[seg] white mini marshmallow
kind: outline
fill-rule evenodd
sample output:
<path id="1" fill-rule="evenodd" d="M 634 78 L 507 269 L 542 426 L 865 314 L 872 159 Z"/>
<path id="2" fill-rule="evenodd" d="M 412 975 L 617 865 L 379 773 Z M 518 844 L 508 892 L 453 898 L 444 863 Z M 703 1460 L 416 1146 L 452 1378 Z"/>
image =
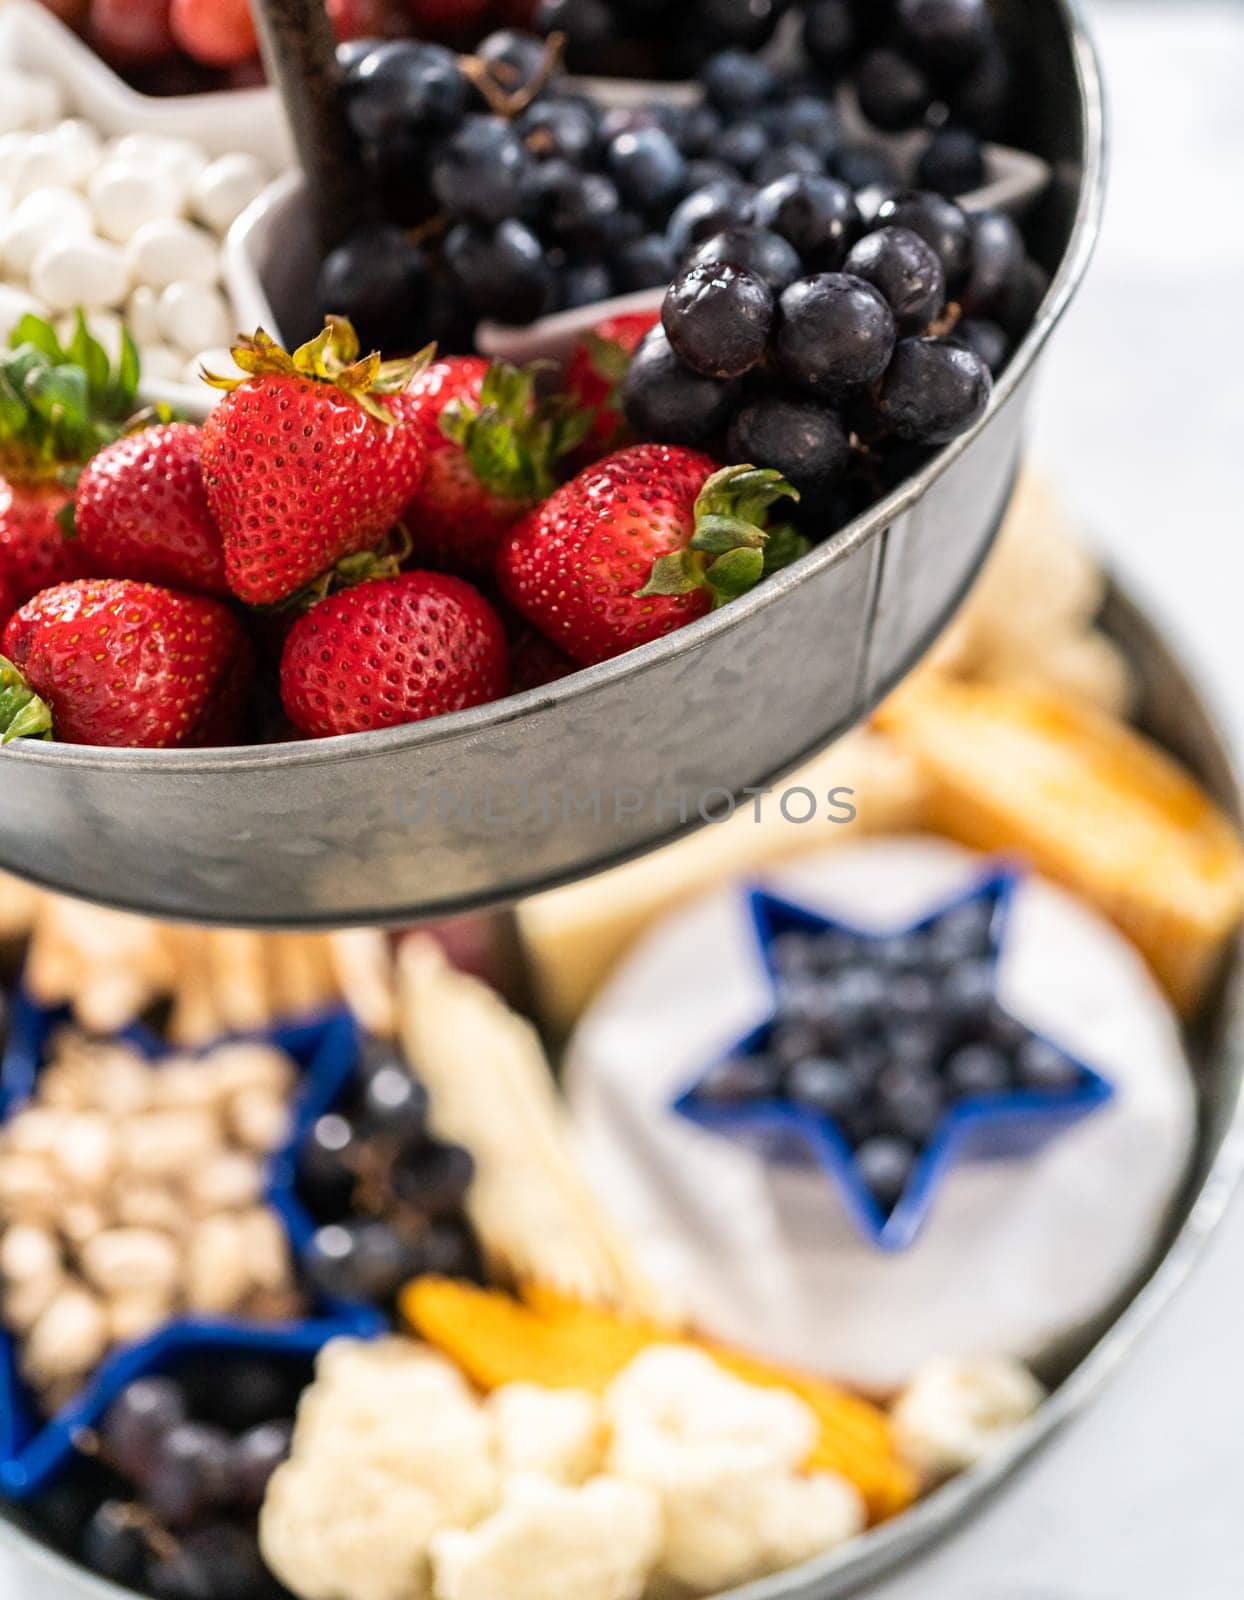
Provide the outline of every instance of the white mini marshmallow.
<path id="1" fill-rule="evenodd" d="M 124 319 L 139 347 L 161 343 L 163 338 L 159 318 L 159 295 L 147 285 L 140 285 L 132 293 L 125 307 Z"/>
<path id="2" fill-rule="evenodd" d="M 46 308 L 36 298 L 25 291 L 9 284 L 0 283 L 0 344 L 7 344 L 10 335 L 23 316 L 30 314 L 42 317 L 46 315 Z"/>
<path id="3" fill-rule="evenodd" d="M 257 158 L 245 152 L 236 152 L 217 158 L 204 169 L 191 189 L 190 200 L 192 213 L 219 234 L 224 234 L 244 208 L 262 191 L 268 180 L 266 171 Z"/>
<path id="4" fill-rule="evenodd" d="M 78 181 L 79 164 L 75 153 L 50 134 L 40 133 L 27 138 L 23 147 L 15 151 L 5 162 L 4 181 L 14 202 L 43 188 L 74 188 Z"/>
<path id="5" fill-rule="evenodd" d="M 35 257 L 46 245 L 56 242 L 90 237 L 92 230 L 92 214 L 87 202 L 76 190 L 57 187 L 38 190 L 22 199 L 0 227 L 0 257 L 5 271 L 13 277 L 25 279 L 29 275 Z"/>
<path id="6" fill-rule="evenodd" d="M 169 383 L 180 383 L 184 381 L 185 365 L 183 353 L 168 345 L 156 343 L 145 345 L 142 350 L 142 373 L 145 380 Z"/>
<path id="7" fill-rule="evenodd" d="M 160 135 L 140 133 L 123 136 L 109 146 L 108 155 L 110 159 L 134 163 L 145 168 L 156 166 L 172 175 L 181 185 L 184 191 L 188 191 L 208 163 L 208 156 L 202 148 L 191 141 Z"/>
<path id="8" fill-rule="evenodd" d="M 87 308 L 118 308 L 126 297 L 131 281 L 125 257 L 115 245 L 92 237 L 54 241 L 44 246 L 35 257 L 31 268 L 30 285 L 33 292 L 55 310 L 68 310 L 80 305 Z"/>
<path id="9" fill-rule="evenodd" d="M 233 331 L 230 314 L 223 297 L 216 289 L 192 282 L 179 282 L 169 286 L 161 293 L 158 312 L 160 330 L 165 340 L 190 355 L 211 347 L 226 343 Z"/>
<path id="10" fill-rule="evenodd" d="M 67 169 L 73 172 L 72 182 L 77 187 L 84 187 L 101 163 L 103 151 L 103 143 L 96 129 L 90 123 L 78 118 L 70 118 L 62 121 L 49 131 L 48 136 L 59 151 Z"/>
<path id="11" fill-rule="evenodd" d="M 118 243 L 126 243 L 141 227 L 150 222 L 178 217 L 183 210 L 184 192 L 175 177 L 159 167 L 141 168 L 132 162 L 110 161 L 99 168 L 90 183 L 88 192 L 99 230 L 102 235 Z"/>
<path id="12" fill-rule="evenodd" d="M 206 231 L 181 219 L 167 218 L 144 223 L 130 238 L 126 252 L 133 281 L 158 289 L 181 282 L 213 285 L 219 276 L 219 261 L 216 243 Z"/>

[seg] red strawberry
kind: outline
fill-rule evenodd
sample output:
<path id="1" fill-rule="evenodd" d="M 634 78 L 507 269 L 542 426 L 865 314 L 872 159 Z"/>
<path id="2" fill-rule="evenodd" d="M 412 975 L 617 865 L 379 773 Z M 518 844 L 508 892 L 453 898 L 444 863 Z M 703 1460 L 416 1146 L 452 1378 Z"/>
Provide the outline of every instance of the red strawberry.
<path id="1" fill-rule="evenodd" d="M 498 554 L 497 573 L 504 595 L 528 620 L 582 666 L 601 661 L 677 629 L 754 585 L 766 569 L 766 514 L 776 498 L 797 495 L 776 471 L 743 465 L 721 469 L 707 456 L 680 447 L 645 444 L 619 451 L 583 471 L 514 529 Z M 776 543 L 783 563 L 802 551 L 796 537 L 786 530 Z"/>
<path id="2" fill-rule="evenodd" d="M 4 572 L 0 570 L 0 631 L 1 633 L 9 618 L 17 608 L 20 602 L 15 587 L 10 579 Z"/>
<path id="3" fill-rule="evenodd" d="M 61 518 L 73 495 L 55 481 L 15 484 L 0 478 L 0 571 L 4 572 L 20 603 L 47 587 L 91 574 L 92 569 L 87 553 L 66 531 Z"/>
<path id="4" fill-rule="evenodd" d="M 496 699 L 506 693 L 508 678 L 506 643 L 500 619 L 484 598 L 467 583 L 447 575 L 417 571 L 357 584 L 313 606 L 291 629 L 281 662 L 281 694 L 287 716 L 303 732 L 314 737 L 359 732 L 422 720 Z"/>
<path id="5" fill-rule="evenodd" d="M 138 357 L 127 335 L 115 372 L 80 316 L 66 348 L 48 323 L 30 315 L 21 319 L 0 355 L 0 571 L 6 573 L 20 602 L 47 587 L 89 574 L 93 569 L 62 515 L 72 495 L 67 485 L 85 461 L 120 434 L 137 403 Z"/>
<path id="6" fill-rule="evenodd" d="M 251 645 L 237 617 L 220 602 L 128 580 L 86 579 L 52 588 L 29 600 L 9 621 L 2 635 L 8 682 L 0 701 L 4 740 L 48 732 L 65 743 L 136 747 L 197 746 L 228 742 L 236 733 L 254 662 Z"/>
<path id="7" fill-rule="evenodd" d="M 290 356 L 261 331 L 236 346 L 233 356 L 248 378 L 210 380 L 229 391 L 202 429 L 201 461 L 209 506 L 222 532 L 228 583 L 238 597 L 251 604 L 277 603 L 346 558 L 376 544 L 390 529 L 420 482 L 424 457 L 421 431 L 399 424 L 384 398 L 401 390 L 419 368 L 421 359 L 383 364 L 377 354 L 361 360 L 352 327 L 341 319 L 330 319 L 320 336 Z"/>
<path id="8" fill-rule="evenodd" d="M 548 640 L 524 624 L 521 635 L 511 646 L 510 657 L 512 688 L 517 691 L 546 686 L 578 670 L 578 665 Z"/>
<path id="9" fill-rule="evenodd" d="M 586 463 L 617 447 L 625 435 L 625 426 L 620 397 L 620 388 L 630 364 L 631 357 L 646 333 L 660 320 L 660 312 L 655 311 L 628 313 L 606 319 L 585 334 L 572 351 L 566 367 L 566 389 L 577 405 L 593 414 L 592 425 L 576 455 Z"/>
<path id="10" fill-rule="evenodd" d="M 524 514 L 554 490 L 554 463 L 581 440 L 588 418 L 570 412 L 563 396 L 537 403 L 534 392 L 535 371 L 458 355 L 434 362 L 394 404 L 400 415 L 421 437 L 427 460 L 425 477 L 403 516 L 419 562 L 475 577 L 488 571 L 503 536 Z"/>
<path id="11" fill-rule="evenodd" d="M 162 584 L 228 597 L 221 534 L 210 514 L 200 466 L 200 429 L 187 423 L 152 427 L 119 440 L 98 453 L 81 474 L 75 497 L 75 525 L 81 550 L 90 558 L 95 573 Z"/>

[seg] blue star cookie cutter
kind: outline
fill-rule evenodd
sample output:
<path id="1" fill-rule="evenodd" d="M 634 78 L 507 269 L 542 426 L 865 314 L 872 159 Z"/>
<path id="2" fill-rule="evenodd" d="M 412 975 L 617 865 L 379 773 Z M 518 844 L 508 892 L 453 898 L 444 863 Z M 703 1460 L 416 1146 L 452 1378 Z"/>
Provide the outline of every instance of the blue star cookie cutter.
<path id="1" fill-rule="evenodd" d="M 858 1232 L 879 1250 L 899 1251 L 913 1244 L 934 1207 L 939 1186 L 957 1161 L 1027 1157 L 1111 1099 L 1114 1087 L 1090 1065 L 1007 1013 L 995 996 L 1010 907 L 1023 870 L 1000 864 L 911 924 L 880 931 L 865 929 L 757 888 L 747 894 L 756 947 L 768 977 L 772 1001 L 768 1014 L 739 1041 L 704 1067 L 673 1103 L 675 1113 L 706 1131 L 738 1142 L 776 1163 L 816 1164 L 832 1179 Z M 916 1146 L 901 1192 L 886 1205 L 866 1180 L 856 1153 L 868 1139 L 841 1117 L 799 1102 L 786 1092 L 781 1066 L 771 1054 L 784 1026 L 806 1026 L 820 1004 L 816 1055 L 871 1060 L 874 1079 L 860 1078 L 861 1121 L 867 1121 L 875 1076 L 925 1030 L 923 1049 L 944 1102 L 928 1135 Z M 992 1091 L 955 1093 L 947 1088 L 946 1068 L 957 1051 L 978 1044 L 1007 1051 L 1012 1063 L 1043 1058 L 1058 1065 L 1058 1084 L 1038 1086 L 1018 1075 Z M 951 1031 L 935 1008 L 919 1027 L 895 1016 L 895 1004 L 914 987 L 898 988 L 901 974 L 917 974 L 932 982 L 942 1005 L 948 1005 L 946 984 L 952 985 L 959 1021 Z M 823 951 L 826 965 L 819 971 L 792 974 L 783 955 L 802 941 Z M 862 971 L 882 974 L 880 984 L 850 977 Z M 727 1066 L 740 1093 L 729 1092 Z"/>

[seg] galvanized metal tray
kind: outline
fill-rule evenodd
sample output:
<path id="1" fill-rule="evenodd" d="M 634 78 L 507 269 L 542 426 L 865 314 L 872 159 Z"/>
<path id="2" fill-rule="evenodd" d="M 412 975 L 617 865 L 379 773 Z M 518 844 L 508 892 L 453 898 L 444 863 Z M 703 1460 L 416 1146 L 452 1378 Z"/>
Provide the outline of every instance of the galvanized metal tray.
<path id="1" fill-rule="evenodd" d="M 0 865 L 52 888 L 161 916 L 236 925 L 305 926 L 412 920 L 498 903 L 592 872 L 663 843 L 698 822 L 702 807 L 774 778 L 857 722 L 917 661 L 945 626 L 986 556 L 1012 490 L 1030 391 L 1045 345 L 1082 279 L 1097 233 L 1103 186 L 1104 132 L 1097 63 L 1074 0 L 1008 0 L 998 8 L 1024 55 L 1032 143 L 1054 175 L 1030 222 L 1034 248 L 1054 275 L 1049 293 L 980 423 L 873 508 L 743 599 L 662 640 L 549 686 L 459 714 L 386 731 L 304 743 L 199 752 L 111 750 L 20 742 L 0 753 Z"/>
<path id="2" fill-rule="evenodd" d="M 1060 1353 L 1042 1375 L 1054 1387 L 1050 1398 L 1007 1452 L 955 1480 L 900 1517 L 827 1557 L 770 1580 L 732 1591 L 727 1600 L 828 1600 L 860 1590 L 873 1578 L 950 1532 L 1005 1486 L 1018 1467 L 1095 1398 L 1179 1288 L 1202 1253 L 1244 1171 L 1244 1113 L 1239 1100 L 1244 1069 L 1244 937 L 1230 953 L 1216 996 L 1187 1039 L 1201 1104 L 1201 1129 L 1192 1172 L 1164 1236 L 1155 1239 L 1150 1266 L 1098 1325 Z M 1244 802 L 1228 751 L 1205 702 L 1157 631 L 1116 587 L 1106 605 L 1105 627 L 1126 649 L 1142 683 L 1142 721 L 1147 731 L 1183 760 L 1231 815 L 1244 821 Z M 11 1576 L 19 1600 L 116 1600 L 125 1593 L 85 1572 L 31 1537 L 19 1510 L 0 1504 L 0 1582 Z"/>

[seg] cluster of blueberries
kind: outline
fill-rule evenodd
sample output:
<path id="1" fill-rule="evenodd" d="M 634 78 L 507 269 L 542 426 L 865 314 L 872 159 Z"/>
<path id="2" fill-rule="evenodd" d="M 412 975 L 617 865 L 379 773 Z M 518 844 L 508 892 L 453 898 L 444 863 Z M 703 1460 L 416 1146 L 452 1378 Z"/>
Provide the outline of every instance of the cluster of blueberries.
<path id="1" fill-rule="evenodd" d="M 975 423 L 987 405 L 993 378 L 1027 326 L 1047 286 L 1043 271 L 1027 256 L 1022 234 L 1007 214 L 991 211 L 969 213 L 933 192 L 905 191 L 885 200 L 867 223 L 846 186 L 824 177 L 788 174 L 750 195 L 721 186 L 682 214 L 691 248 L 666 295 L 661 320 L 639 348 L 623 386 L 627 419 L 640 435 L 668 442 L 719 447 L 724 459 L 775 466 L 802 493 L 804 510 L 821 518 L 864 451 L 875 469 L 889 449 L 944 444 Z"/>
<path id="2" fill-rule="evenodd" d="M 349 1097 L 342 1106 L 316 1120 L 298 1157 L 297 1193 L 317 1226 L 303 1254 L 306 1278 L 329 1299 L 390 1309 L 396 1293 L 414 1278 L 424 1274 L 479 1279 L 482 1271 L 477 1243 L 462 1206 L 474 1175 L 474 1159 L 464 1147 L 432 1137 L 427 1124 L 428 1092 L 392 1047 L 376 1040 L 367 1049 Z"/>
<path id="3" fill-rule="evenodd" d="M 185 1359 L 171 1373 L 138 1378 L 121 1391 L 75 1465 L 34 1502 L 33 1516 L 40 1530 L 52 1543 L 104 1579 L 159 1600 L 281 1600 L 286 1593 L 265 1568 L 258 1545 L 257 1519 L 270 1477 L 289 1454 L 298 1396 L 312 1377 L 310 1360 L 266 1355 L 233 1356 L 215 1352 Z"/>
<path id="4" fill-rule="evenodd" d="M 1079 1063 L 1001 1009 L 995 997 L 992 920 L 999 914 L 996 898 L 985 896 L 962 903 L 924 927 L 887 937 L 864 936 L 845 929 L 779 932 L 769 948 L 778 983 L 774 1020 L 757 1048 L 726 1057 L 707 1071 L 693 1090 L 696 1101 L 721 1108 L 781 1099 L 833 1120 L 849 1144 L 859 1177 L 887 1214 L 904 1194 L 920 1156 L 956 1103 L 1025 1089 L 1046 1092 L 1074 1090 L 1084 1076 Z"/>
<path id="5" fill-rule="evenodd" d="M 753 52 L 769 44 L 781 25 L 801 39 L 804 57 L 820 85 L 850 84 L 865 114 L 878 128 L 897 131 L 937 122 L 934 163 L 957 167 L 979 158 L 979 136 L 998 137 L 1006 131 L 1013 90 L 1011 62 L 985 0 L 776 0 L 541 0 L 536 15 L 539 29 L 566 35 L 568 64 L 576 72 L 679 79 L 696 74 L 709 56 L 727 48 Z"/>
<path id="6" fill-rule="evenodd" d="M 669 284 L 688 241 L 688 218 L 724 187 L 749 195 L 790 174 L 838 184 L 848 197 L 861 191 L 894 192 L 902 177 L 884 146 L 847 138 L 836 99 L 836 82 L 818 63 L 828 59 L 817 8 L 807 13 L 807 66 L 783 76 L 743 44 L 718 50 L 699 65 L 700 98 L 605 108 L 560 75 L 556 46 L 514 28 L 490 34 L 468 58 L 433 43 L 355 40 L 340 49 L 346 115 L 371 172 L 374 218 L 349 236 L 323 261 L 317 309 L 350 315 L 366 342 L 394 352 L 437 339 L 443 351 L 469 350 L 474 324 L 482 318 L 522 325 L 542 315 Z M 954 195 L 979 185 L 984 169 L 979 136 L 952 124 L 941 130 L 920 163 L 919 182 Z"/>

